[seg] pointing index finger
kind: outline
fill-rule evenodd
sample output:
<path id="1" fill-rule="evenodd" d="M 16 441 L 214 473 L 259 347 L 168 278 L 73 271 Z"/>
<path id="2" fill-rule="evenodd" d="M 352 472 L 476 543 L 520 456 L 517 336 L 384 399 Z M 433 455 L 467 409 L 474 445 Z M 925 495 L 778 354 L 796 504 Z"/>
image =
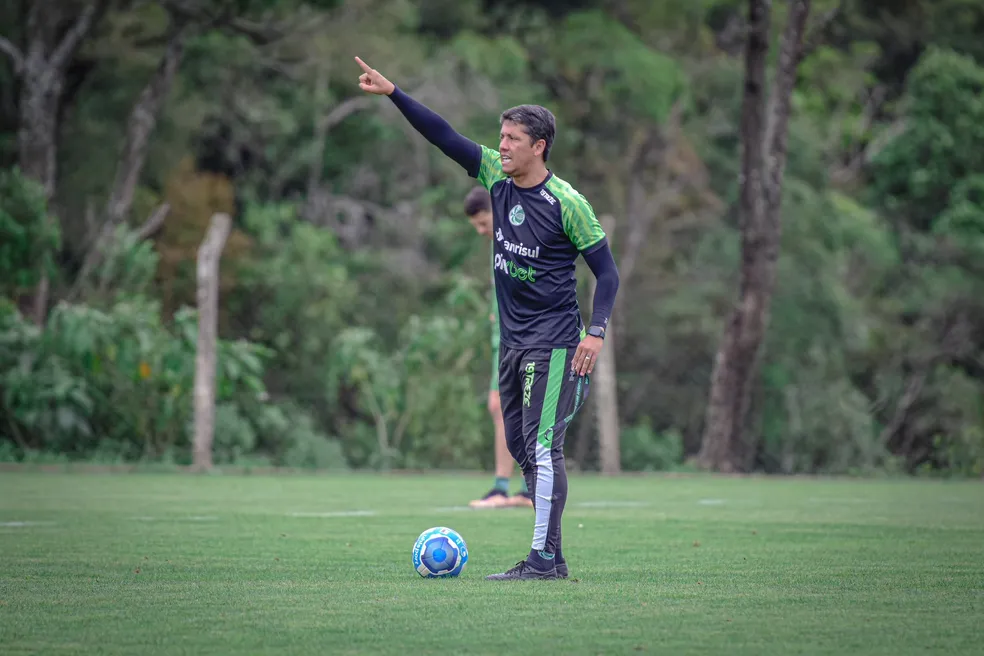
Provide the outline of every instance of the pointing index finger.
<path id="1" fill-rule="evenodd" d="M 366 64 L 359 56 L 355 56 L 355 60 L 361 67 L 365 73 L 371 73 L 373 69 Z"/>

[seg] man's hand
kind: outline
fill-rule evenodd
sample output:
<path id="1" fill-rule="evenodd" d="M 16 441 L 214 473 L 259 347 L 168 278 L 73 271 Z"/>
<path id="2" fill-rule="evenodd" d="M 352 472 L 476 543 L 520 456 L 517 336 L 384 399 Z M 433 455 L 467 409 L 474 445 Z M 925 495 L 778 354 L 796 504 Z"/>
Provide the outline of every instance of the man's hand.
<path id="1" fill-rule="evenodd" d="M 395 89 L 395 85 L 374 69 L 370 67 L 356 55 L 355 60 L 363 70 L 363 74 L 359 78 L 359 85 L 361 89 L 369 93 L 380 95 L 391 95 Z"/>
<path id="2" fill-rule="evenodd" d="M 582 340 L 578 346 L 572 361 L 572 371 L 580 376 L 589 375 L 592 373 L 598 357 L 604 343 L 604 339 L 589 335 Z"/>

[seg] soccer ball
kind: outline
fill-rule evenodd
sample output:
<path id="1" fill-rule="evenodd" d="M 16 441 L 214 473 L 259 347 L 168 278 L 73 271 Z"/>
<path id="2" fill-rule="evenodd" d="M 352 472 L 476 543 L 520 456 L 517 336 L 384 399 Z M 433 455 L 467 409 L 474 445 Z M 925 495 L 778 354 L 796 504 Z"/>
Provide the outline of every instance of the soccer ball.
<path id="1" fill-rule="evenodd" d="M 412 563 L 414 568 L 420 576 L 427 578 L 438 578 L 457 577 L 463 570 L 468 560 L 468 553 L 466 544 L 461 535 L 452 529 L 445 527 L 433 527 L 422 532 L 415 542 L 412 553 Z"/>

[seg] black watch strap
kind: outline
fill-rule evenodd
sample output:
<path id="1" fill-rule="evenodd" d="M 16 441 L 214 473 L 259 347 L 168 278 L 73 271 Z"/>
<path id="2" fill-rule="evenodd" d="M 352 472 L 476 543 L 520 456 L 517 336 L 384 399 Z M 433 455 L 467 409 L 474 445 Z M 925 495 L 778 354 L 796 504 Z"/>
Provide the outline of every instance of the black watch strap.
<path id="1" fill-rule="evenodd" d="M 597 337 L 604 339 L 606 330 L 605 328 L 601 326 L 594 325 L 588 328 L 587 333 L 589 335 Z"/>

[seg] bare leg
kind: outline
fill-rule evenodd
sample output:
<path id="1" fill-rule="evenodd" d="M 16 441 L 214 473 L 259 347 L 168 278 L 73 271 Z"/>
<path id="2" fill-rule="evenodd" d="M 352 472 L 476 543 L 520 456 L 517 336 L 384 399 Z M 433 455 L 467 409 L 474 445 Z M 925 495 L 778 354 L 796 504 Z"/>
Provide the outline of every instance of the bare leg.
<path id="1" fill-rule="evenodd" d="M 499 393 L 497 390 L 490 390 L 488 400 L 488 410 L 493 419 L 495 434 L 495 476 L 502 478 L 512 478 L 515 462 L 507 446 L 505 436 L 505 428 Z"/>
<path id="2" fill-rule="evenodd" d="M 494 423 L 494 439 L 495 473 L 497 481 L 504 479 L 508 481 L 512 476 L 515 462 L 506 442 L 505 422 L 501 406 L 500 394 L 496 388 L 489 391 L 487 407 Z M 498 485 L 484 497 L 470 502 L 470 506 L 474 508 L 497 508 L 510 505 L 510 499 L 506 490 L 499 489 Z"/>

